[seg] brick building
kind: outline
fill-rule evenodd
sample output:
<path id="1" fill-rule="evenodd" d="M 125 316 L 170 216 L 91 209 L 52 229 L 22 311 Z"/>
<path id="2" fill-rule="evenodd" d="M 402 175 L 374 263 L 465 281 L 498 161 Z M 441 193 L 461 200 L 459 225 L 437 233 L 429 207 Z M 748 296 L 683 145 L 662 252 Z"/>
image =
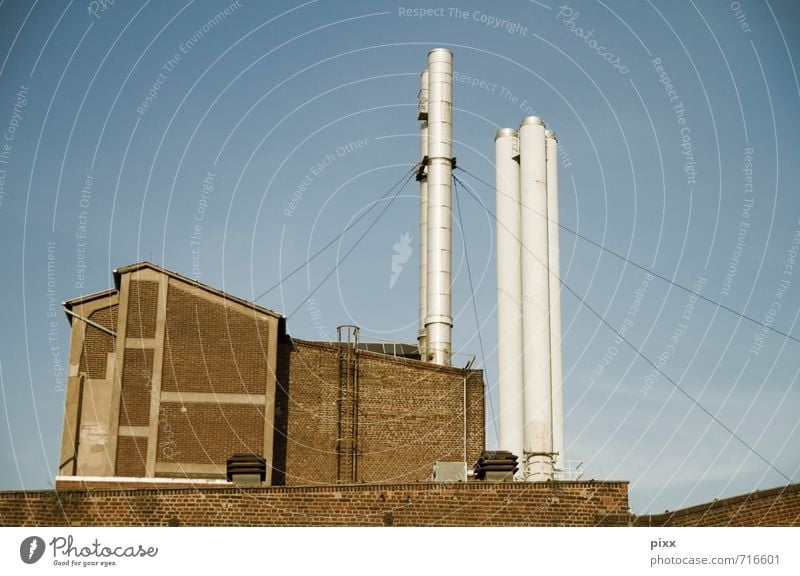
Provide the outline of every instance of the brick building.
<path id="1" fill-rule="evenodd" d="M 350 345 L 296 340 L 287 335 L 285 319 L 279 314 L 146 262 L 114 270 L 115 288 L 64 303 L 72 325 L 69 375 L 59 471 L 55 491 L 0 492 L 0 525 L 84 526 L 89 525 L 146 526 L 160 525 L 365 526 L 560 526 L 797 525 L 800 518 L 798 485 L 738 497 L 661 515 L 636 517 L 628 508 L 628 482 L 598 481 L 436 483 L 429 481 L 436 460 L 474 463 L 484 448 L 484 387 L 482 371 L 445 367 L 418 361 L 413 346 L 383 347 L 363 343 Z M 259 487 L 236 486 L 226 481 L 226 458 L 237 452 L 261 453 L 268 464 L 266 481 Z"/>
<path id="2" fill-rule="evenodd" d="M 227 459 L 236 452 L 260 453 L 268 463 L 266 485 L 304 485 L 322 483 L 403 482 L 429 479 L 435 460 L 474 462 L 484 448 L 484 387 L 482 371 L 438 366 L 401 356 L 372 351 L 372 347 L 297 340 L 286 334 L 285 319 L 279 314 L 146 262 L 114 270 L 115 288 L 66 302 L 65 306 L 72 326 L 69 372 L 58 484 L 102 478 L 171 478 L 224 479 Z"/>

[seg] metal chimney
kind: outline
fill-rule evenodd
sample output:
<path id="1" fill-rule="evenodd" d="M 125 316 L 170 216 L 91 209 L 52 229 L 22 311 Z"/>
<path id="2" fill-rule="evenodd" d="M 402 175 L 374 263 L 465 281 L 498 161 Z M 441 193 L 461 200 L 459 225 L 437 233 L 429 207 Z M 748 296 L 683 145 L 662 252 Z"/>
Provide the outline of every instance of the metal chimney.
<path id="1" fill-rule="evenodd" d="M 452 238 L 451 209 L 452 143 L 452 55 L 449 49 L 437 48 L 428 53 L 428 162 L 427 189 L 428 195 L 427 218 L 427 243 L 426 318 L 425 322 L 428 359 L 438 365 L 450 365 L 452 321 L 451 300 Z"/>
<path id="2" fill-rule="evenodd" d="M 552 426 L 552 449 L 555 454 L 555 472 L 554 479 L 561 479 L 561 473 L 564 469 L 565 439 L 563 420 L 563 378 L 561 308 L 560 295 L 560 258 L 558 196 L 558 143 L 556 135 L 552 130 L 545 130 L 546 154 L 548 237 L 548 248 L 550 323 L 551 380 Z"/>
<path id="3" fill-rule="evenodd" d="M 519 130 L 520 164 L 522 265 L 523 352 L 524 438 L 523 444 L 524 476 L 527 481 L 543 481 L 553 478 L 552 454 L 553 450 L 552 433 L 551 376 L 550 301 L 549 295 L 546 145 L 544 122 L 535 115 L 524 118 Z"/>
<path id="4" fill-rule="evenodd" d="M 498 130 L 495 138 L 496 160 L 496 237 L 498 346 L 499 428 L 499 446 L 522 460 L 524 415 L 523 404 L 523 365 L 522 300 L 520 229 L 520 203 L 519 148 L 518 133 L 516 129 L 505 128 Z"/>
<path id="5" fill-rule="evenodd" d="M 427 314 L 427 253 L 428 189 L 427 177 L 428 137 L 428 70 L 426 69 L 421 73 L 420 82 L 420 89 L 418 99 L 418 119 L 420 123 L 420 167 L 417 173 L 417 179 L 420 185 L 419 257 L 420 263 L 419 292 L 419 315 L 418 342 L 421 360 L 426 360 L 427 356 L 426 318 Z"/>

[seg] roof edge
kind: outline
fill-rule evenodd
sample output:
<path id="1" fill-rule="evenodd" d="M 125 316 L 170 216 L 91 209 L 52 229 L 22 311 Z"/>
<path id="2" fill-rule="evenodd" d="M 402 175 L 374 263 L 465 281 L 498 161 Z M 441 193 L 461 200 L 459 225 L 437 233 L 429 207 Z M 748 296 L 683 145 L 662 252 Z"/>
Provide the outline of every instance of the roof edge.
<path id="1" fill-rule="evenodd" d="M 203 283 L 162 267 L 146 261 L 136 263 L 124 266 L 113 270 L 114 282 L 118 291 L 120 284 L 120 279 L 123 274 L 131 273 L 141 269 L 148 268 L 176 279 L 191 286 L 199 288 L 222 297 L 222 298 L 245 306 L 259 312 L 284 320 L 285 316 L 273 310 L 259 305 L 254 302 L 238 297 Z"/>
<path id="2" fill-rule="evenodd" d="M 62 305 L 70 310 L 75 306 L 91 301 L 102 298 L 115 295 L 119 292 L 117 288 L 108 289 L 85 295 L 79 296 L 63 302 Z"/>

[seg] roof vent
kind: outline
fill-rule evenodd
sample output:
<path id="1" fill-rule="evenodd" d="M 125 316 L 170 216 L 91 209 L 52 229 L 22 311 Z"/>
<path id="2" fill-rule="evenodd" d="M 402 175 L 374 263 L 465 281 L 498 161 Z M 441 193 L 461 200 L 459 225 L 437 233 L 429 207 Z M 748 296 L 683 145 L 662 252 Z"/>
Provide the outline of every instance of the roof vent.
<path id="1" fill-rule="evenodd" d="M 260 486 L 266 479 L 266 461 L 261 455 L 250 453 L 234 453 L 227 461 L 227 479 L 235 484 L 242 485 Z"/>
<path id="2" fill-rule="evenodd" d="M 474 469 L 474 475 L 477 480 L 481 480 L 497 482 L 512 481 L 514 476 L 518 469 L 517 462 L 518 457 L 508 451 L 484 451 L 476 463 Z"/>

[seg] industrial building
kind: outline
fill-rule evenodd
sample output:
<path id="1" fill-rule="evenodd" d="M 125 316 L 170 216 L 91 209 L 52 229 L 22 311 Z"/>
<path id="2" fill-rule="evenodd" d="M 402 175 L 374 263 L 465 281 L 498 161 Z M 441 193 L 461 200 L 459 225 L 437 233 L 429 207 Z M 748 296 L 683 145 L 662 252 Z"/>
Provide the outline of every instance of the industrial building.
<path id="1" fill-rule="evenodd" d="M 226 478 L 226 460 L 236 453 L 258 453 L 267 461 L 265 485 L 412 481 L 429 479 L 435 461 L 474 462 L 484 449 L 484 384 L 481 371 L 440 366 L 373 350 L 353 340 L 337 343 L 296 340 L 287 335 L 283 316 L 146 262 L 114 270 L 115 288 L 65 303 L 73 327 L 59 481 L 76 478 Z"/>
<path id="2" fill-rule="evenodd" d="M 482 370 L 451 367 L 453 322 L 452 311 L 452 123 L 453 54 L 445 48 L 430 50 L 419 89 L 420 157 L 416 173 L 420 188 L 420 262 L 418 343 L 392 346 L 360 342 L 357 326 L 342 326 L 334 343 L 293 339 L 282 315 L 145 261 L 113 270 L 114 288 L 63 303 L 72 328 L 61 454 L 54 492 L 0 493 L 0 520 L 4 524 L 75 525 L 414 525 L 595 526 L 796 524 L 800 519 L 800 492 L 796 485 L 658 516 L 635 517 L 628 508 L 628 482 L 575 480 L 566 471 L 561 344 L 557 137 L 538 116 L 523 117 L 518 129 L 501 128 L 495 137 L 496 175 L 499 450 L 486 452 L 485 417 L 486 388 Z"/>
<path id="3" fill-rule="evenodd" d="M 481 370 L 451 368 L 452 314 L 452 114 L 453 54 L 446 48 L 431 49 L 419 89 L 420 157 L 416 175 L 420 185 L 420 273 L 418 346 L 386 350 L 358 342 L 358 326 L 340 326 L 338 342 L 310 342 L 290 338 L 282 315 L 149 263 L 134 264 L 114 271 L 114 288 L 64 303 L 72 325 L 70 367 L 58 480 L 102 478 L 162 478 L 231 479 L 230 459 L 253 455 L 255 470 L 242 463 L 233 466 L 257 473 L 263 485 L 416 481 L 446 476 L 467 481 L 472 463 L 479 461 L 475 477 L 543 481 L 563 479 L 563 445 L 558 258 L 558 227 L 547 216 L 557 214 L 557 140 L 538 117 L 525 117 L 519 132 L 507 129 L 498 132 L 498 298 L 500 330 L 500 453 L 478 460 L 485 448 L 484 384 Z"/>

